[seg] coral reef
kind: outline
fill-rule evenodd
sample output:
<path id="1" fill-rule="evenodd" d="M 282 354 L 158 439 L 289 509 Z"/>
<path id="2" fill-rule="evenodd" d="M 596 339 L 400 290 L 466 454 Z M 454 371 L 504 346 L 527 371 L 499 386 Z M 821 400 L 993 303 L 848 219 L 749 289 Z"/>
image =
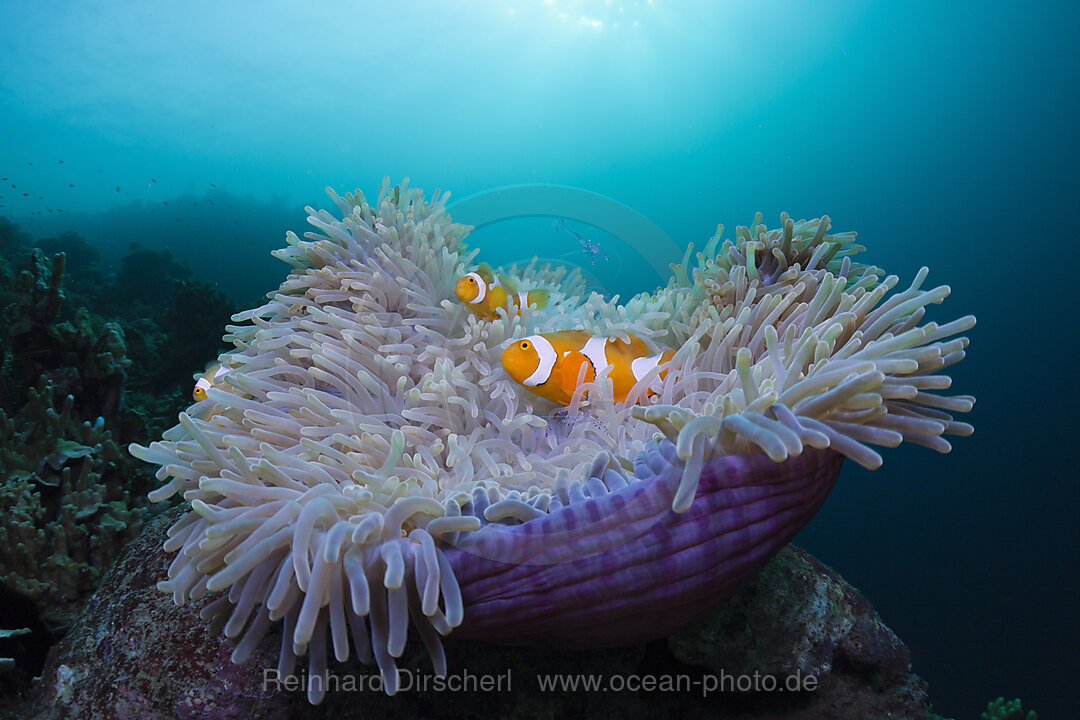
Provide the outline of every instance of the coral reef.
<path id="1" fill-rule="evenodd" d="M 70 320 L 61 321 L 65 257 L 62 253 L 49 258 L 35 248 L 17 281 L 16 300 L 5 307 L 4 407 L 0 407 L 0 589 L 32 604 L 37 620 L 52 632 L 65 628 L 81 602 L 94 588 L 101 573 L 111 565 L 118 549 L 134 535 L 145 504 L 132 481 L 148 482 L 119 451 L 111 429 L 135 421 L 121 405 L 127 360 L 122 331 L 117 324 L 97 322 L 81 307 Z"/>
<path id="2" fill-rule="evenodd" d="M 118 550 L 136 534 L 146 501 L 127 492 L 128 463 L 101 417 L 92 424 L 73 417 L 74 397 L 68 394 L 59 409 L 53 405 L 55 390 L 47 380 L 41 382 L 15 417 L 10 419 L 0 409 L 0 467 L 3 479 L 0 490 L 0 587 L 34 604 L 38 618 L 49 630 L 65 630 L 81 603 L 96 586 L 101 573 L 112 565 Z"/>
<path id="3" fill-rule="evenodd" d="M 234 644 L 218 634 L 208 635 L 200 619 L 213 599 L 207 596 L 179 607 L 156 589 L 171 559 L 161 548 L 168 528 L 183 512 L 178 507 L 151 521 L 109 574 L 70 633 L 53 651 L 29 702 L 12 710 L 24 718 L 163 718 L 236 717 L 282 718 L 477 717 L 713 718 L 771 720 L 864 720 L 872 717 L 923 720 L 927 705 L 924 683 L 907 669 L 908 651 L 862 597 L 833 572 L 796 547 L 783 551 L 740 593 L 696 625 L 665 640 L 612 650 L 568 651 L 499 647 L 480 642 L 448 640 L 447 651 L 459 676 L 505 678 L 500 692 L 438 692 L 407 688 L 391 699 L 378 690 L 379 675 L 353 661 L 334 665 L 333 673 L 367 683 L 368 691 L 332 691 L 321 706 L 309 706 L 301 689 L 285 690 L 263 682 L 276 665 L 276 637 L 270 637 L 254 649 L 251 662 L 238 666 L 229 660 Z M 724 671 L 729 676 L 774 673 L 782 682 L 795 673 L 815 673 L 816 689 L 796 692 L 741 691 L 718 687 Z M 409 644 L 400 662 L 406 683 L 432 682 L 421 645 Z M 586 691 L 587 683 L 646 684 L 645 690 Z M 575 690 L 542 687 L 540 678 L 560 676 L 582 684 Z"/>
<path id="4" fill-rule="evenodd" d="M 183 286 L 168 274 L 179 274 L 167 258 L 151 255 L 163 265 L 137 261 L 123 278 L 107 277 L 99 267 L 98 251 L 73 231 L 38 241 L 0 217 L 0 385 L 0 601 L 6 605 L 5 625 L 26 626 L 30 634 L 10 643 L 16 670 L 5 674 L 3 692 L 15 690 L 40 669 L 47 649 L 68 627 L 123 546 L 137 534 L 149 505 L 146 495 L 153 482 L 152 474 L 119 447 L 165 426 L 190 394 L 191 372 L 201 368 L 203 360 L 220 342 L 220 326 L 229 313 L 222 295 L 189 280 Z M 136 303 L 125 298 L 124 285 L 137 271 L 146 273 L 160 295 Z M 195 313 L 209 312 L 214 328 L 208 335 L 200 317 L 183 318 L 183 307 Z M 133 369 L 128 350 L 137 347 L 142 365 Z M 142 329 L 154 340 L 150 353 Z"/>
<path id="5" fill-rule="evenodd" d="M 16 281 L 13 300 L 3 308 L 4 372 L 0 378 L 3 388 L 3 407 L 10 408 L 25 401 L 28 390 L 43 381 L 48 382 L 60 397 L 71 395 L 76 398 L 76 416 L 92 418 L 102 416 L 111 421 L 117 420 L 121 411 L 121 397 L 127 364 L 123 331 L 119 325 L 93 318 L 85 307 L 79 307 L 66 318 L 61 315 L 65 300 L 63 284 L 67 257 L 62 253 L 49 257 L 35 247 Z"/>

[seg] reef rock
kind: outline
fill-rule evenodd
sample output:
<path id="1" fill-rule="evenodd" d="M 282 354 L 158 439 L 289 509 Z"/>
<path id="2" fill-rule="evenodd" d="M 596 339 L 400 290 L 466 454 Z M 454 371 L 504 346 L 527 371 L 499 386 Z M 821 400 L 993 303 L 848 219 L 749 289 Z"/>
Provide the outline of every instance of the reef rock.
<path id="1" fill-rule="evenodd" d="M 650 718 L 701 714 L 721 718 L 925 718 L 928 705 L 924 683 L 909 672 L 909 650 L 882 622 L 868 602 L 835 573 L 798 548 L 786 548 L 739 595 L 666 639 L 645 645 L 598 651 L 559 651 L 500 647 L 478 642 L 447 642 L 452 681 L 474 691 L 438 690 L 421 646 L 408 648 L 399 667 L 408 676 L 396 697 L 382 694 L 377 672 L 352 661 L 331 668 L 337 683 L 320 706 L 309 706 L 302 688 L 287 690 L 272 683 L 279 639 L 273 633 L 243 666 L 231 663 L 232 643 L 199 616 L 212 597 L 178 606 L 155 586 L 165 576 L 170 557 L 160 549 L 167 529 L 183 510 L 179 508 L 157 517 L 128 548 L 87 605 L 73 630 L 52 650 L 26 707 L 11 709 L 19 718 L 206 718 L 551 717 L 573 715 L 593 717 Z M 768 690 L 766 675 L 783 684 L 796 675 L 803 684 L 799 692 Z"/>
<path id="2" fill-rule="evenodd" d="M 255 655 L 251 663 L 240 666 L 230 662 L 231 647 L 228 639 L 210 634 L 198 612 L 207 602 L 195 602 L 177 608 L 169 595 L 156 590 L 156 582 L 165 578 L 169 559 L 161 548 L 167 528 L 179 514 L 175 509 L 150 521 L 106 576 L 69 633 L 50 652 L 28 707 L 12 717 L 131 719 L 176 718 L 287 717 L 286 703 L 268 693 L 260 693 L 259 667 L 271 662 L 270 656 Z"/>
<path id="3" fill-rule="evenodd" d="M 812 684 L 813 690 L 800 692 L 797 707 L 767 717 L 788 718 L 925 718 L 927 706 L 925 682 L 911 674 L 909 649 L 884 623 L 867 600 L 835 572 L 798 547 L 789 545 L 765 567 L 758 577 L 730 601 L 716 607 L 705 616 L 684 626 L 667 638 L 672 654 L 683 663 L 702 667 L 738 688 L 739 683 L 762 688 L 761 692 L 770 696 L 763 677 L 775 678 L 779 686 L 799 681 L 803 689 Z M 785 687 L 776 691 L 777 696 L 790 690 Z M 746 717 L 766 717 L 749 713 Z"/>

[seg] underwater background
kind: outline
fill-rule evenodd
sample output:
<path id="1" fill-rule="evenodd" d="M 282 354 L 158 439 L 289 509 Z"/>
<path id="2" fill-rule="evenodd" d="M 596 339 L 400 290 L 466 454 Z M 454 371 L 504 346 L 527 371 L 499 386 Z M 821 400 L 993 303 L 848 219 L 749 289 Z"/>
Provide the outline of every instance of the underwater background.
<path id="1" fill-rule="evenodd" d="M 581 267 L 596 289 L 627 296 L 663 281 L 647 258 L 659 248 L 701 247 L 721 222 L 729 238 L 759 210 L 773 227 L 784 210 L 796 218 L 830 215 L 837 230 L 856 230 L 870 262 L 908 282 L 923 264 L 931 267 L 929 282 L 953 287 L 943 319 L 971 312 L 979 318 L 967 359 L 952 370 L 955 392 L 975 394 L 974 437 L 956 439 L 948 456 L 909 446 L 882 452 L 886 464 L 873 473 L 848 462 L 835 491 L 796 542 L 844 575 L 912 650 L 913 671 L 927 680 L 937 713 L 971 718 L 994 696 L 1020 697 L 1045 718 L 1077 716 L 1072 676 L 1080 634 L 1075 600 L 1080 584 L 1080 491 L 1075 462 L 1077 251 L 1073 218 L 1080 196 L 1076 32 L 1080 11 L 1065 3 L 673 2 L 665 0 L 355 3 L 58 2 L 45 6 L 0 0 L 0 216 L 5 236 L 67 251 L 69 296 L 94 297 L 104 312 L 123 318 L 132 376 L 143 374 L 142 401 L 183 396 L 218 346 L 138 337 L 224 323 L 230 310 L 253 305 L 284 277 L 286 266 L 270 257 L 288 229 L 306 230 L 303 207 L 329 207 L 323 187 L 373 194 L 382 177 L 453 191 L 450 211 L 456 220 L 481 225 L 469 241 L 494 265 L 546 256 Z M 480 216 L 495 189 L 534 184 L 562 185 L 567 203 L 595 192 L 650 220 L 649 232 L 631 233 L 574 219 L 569 210 Z M 177 300 L 176 282 L 221 291 L 207 307 Z M 167 294 L 169 317 L 142 318 Z M 139 347 L 154 369 L 139 371 Z"/>

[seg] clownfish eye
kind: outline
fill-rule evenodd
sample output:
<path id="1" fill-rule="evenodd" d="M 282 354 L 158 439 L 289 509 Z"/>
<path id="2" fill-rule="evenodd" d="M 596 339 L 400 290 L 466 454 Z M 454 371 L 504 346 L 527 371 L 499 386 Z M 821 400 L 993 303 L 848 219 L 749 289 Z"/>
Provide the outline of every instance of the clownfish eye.
<path id="1" fill-rule="evenodd" d="M 522 341 L 520 344 L 520 348 L 523 350 L 528 350 L 531 344 L 527 341 Z"/>
<path id="2" fill-rule="evenodd" d="M 468 281 L 473 284 L 476 284 L 476 282 L 475 278 L 469 277 L 468 276 Z"/>

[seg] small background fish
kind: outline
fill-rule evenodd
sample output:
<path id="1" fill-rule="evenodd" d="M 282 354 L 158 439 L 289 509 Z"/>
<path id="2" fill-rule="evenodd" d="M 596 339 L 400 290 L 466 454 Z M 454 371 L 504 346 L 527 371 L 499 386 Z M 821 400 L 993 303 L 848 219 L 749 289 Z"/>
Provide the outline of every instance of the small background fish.
<path id="1" fill-rule="evenodd" d="M 504 276 L 497 276 L 487 263 L 481 263 L 474 272 L 470 272 L 458 279 L 455 289 L 456 295 L 472 313 L 489 321 L 497 318 L 497 309 L 506 307 L 509 300 L 519 313 L 522 306 L 534 306 L 538 309 L 546 307 L 550 297 L 549 291 L 541 288 L 524 291 L 519 290 L 516 281 Z"/>

